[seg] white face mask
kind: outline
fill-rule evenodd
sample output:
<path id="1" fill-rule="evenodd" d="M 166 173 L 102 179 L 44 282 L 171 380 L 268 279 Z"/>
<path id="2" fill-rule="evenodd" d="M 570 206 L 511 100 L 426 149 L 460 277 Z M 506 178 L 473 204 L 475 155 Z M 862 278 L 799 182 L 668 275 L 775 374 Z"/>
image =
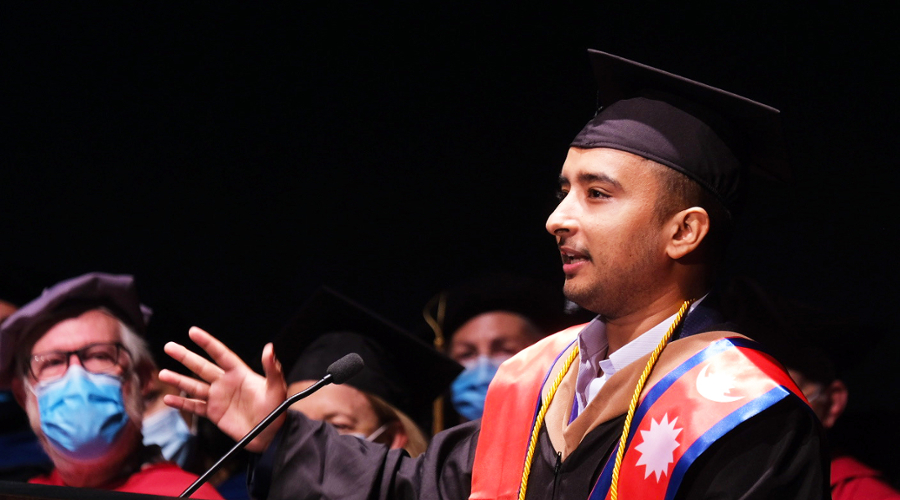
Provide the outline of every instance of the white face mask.
<path id="1" fill-rule="evenodd" d="M 166 460 L 174 462 L 181 466 L 186 462 L 190 450 L 190 446 L 193 436 L 179 411 L 174 408 L 166 407 L 143 419 L 142 427 L 143 441 L 144 445 L 159 445 Z"/>
<path id="2" fill-rule="evenodd" d="M 349 433 L 347 434 L 358 438 L 362 440 L 373 442 L 376 439 L 388 429 L 389 424 L 386 423 L 371 433 L 367 436 L 363 434 L 359 433 Z"/>

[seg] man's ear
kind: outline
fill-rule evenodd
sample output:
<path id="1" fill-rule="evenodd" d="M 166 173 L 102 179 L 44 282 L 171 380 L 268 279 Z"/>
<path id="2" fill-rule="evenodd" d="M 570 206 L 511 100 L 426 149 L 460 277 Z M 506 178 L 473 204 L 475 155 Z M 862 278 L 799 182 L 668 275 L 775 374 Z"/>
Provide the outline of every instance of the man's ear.
<path id="1" fill-rule="evenodd" d="M 826 412 L 822 421 L 823 427 L 827 429 L 833 427 L 836 421 L 845 410 L 848 400 L 848 390 L 846 386 L 840 379 L 833 381 L 829 386 L 824 389 L 824 393 L 827 403 Z"/>
<path id="2" fill-rule="evenodd" d="M 706 210 L 700 207 L 692 207 L 676 213 L 670 220 L 667 226 L 670 230 L 666 250 L 668 256 L 675 260 L 683 258 L 696 250 L 710 231 L 710 218 Z"/>
<path id="3" fill-rule="evenodd" d="M 399 422 L 393 422 L 391 425 L 391 430 L 393 433 L 393 437 L 389 445 L 391 449 L 397 449 L 405 447 L 409 440 L 405 427 Z"/>
<path id="4" fill-rule="evenodd" d="M 140 388 L 141 396 L 145 398 L 153 389 L 155 380 L 158 374 L 158 370 L 153 362 L 143 362 L 135 366 L 135 371 L 138 376 L 141 386 Z"/>

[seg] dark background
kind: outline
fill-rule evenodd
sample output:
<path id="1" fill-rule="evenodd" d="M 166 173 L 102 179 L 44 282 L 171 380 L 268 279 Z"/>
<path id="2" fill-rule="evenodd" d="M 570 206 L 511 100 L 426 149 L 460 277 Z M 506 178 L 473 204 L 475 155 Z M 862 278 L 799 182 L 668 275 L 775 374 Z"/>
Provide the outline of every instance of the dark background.
<path id="1" fill-rule="evenodd" d="M 760 183 L 729 260 L 730 274 L 750 275 L 776 293 L 821 309 L 821 318 L 843 322 L 822 336 L 851 385 L 852 410 L 871 431 L 899 409 L 894 361 L 900 345 L 892 319 L 897 306 L 896 228 L 892 201 L 897 179 L 897 15 L 868 3 L 782 2 L 597 2 L 511 3 L 381 5 L 333 2 L 268 5 L 217 3 L 4 4 L 2 10 L 3 153 L 0 157 L 0 272 L 8 298 L 25 301 L 53 282 L 92 270 L 135 274 L 144 301 L 156 309 L 160 336 L 184 341 L 186 327 L 194 323 L 218 335 L 250 362 L 316 286 L 327 283 L 410 329 L 420 329 L 422 305 L 439 290 L 479 271 L 507 270 L 561 283 L 559 259 L 543 224 L 553 206 L 556 180 L 569 141 L 592 114 L 596 97 L 585 49 L 598 48 L 739 93 L 781 109 L 795 179 L 789 186 Z"/>

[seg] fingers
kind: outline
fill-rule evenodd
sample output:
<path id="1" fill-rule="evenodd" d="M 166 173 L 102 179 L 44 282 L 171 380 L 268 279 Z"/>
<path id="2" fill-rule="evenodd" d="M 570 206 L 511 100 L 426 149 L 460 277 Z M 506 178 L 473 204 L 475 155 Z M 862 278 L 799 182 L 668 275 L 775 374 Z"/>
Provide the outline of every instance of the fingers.
<path id="1" fill-rule="evenodd" d="M 168 342 L 164 347 L 164 351 L 170 356 L 207 382 L 213 382 L 223 375 L 224 370 L 201 356 L 174 342 Z"/>
<path id="2" fill-rule="evenodd" d="M 275 357 L 273 344 L 270 342 L 264 346 L 262 357 L 262 363 L 266 379 L 267 391 L 278 391 L 279 396 L 282 400 L 286 395 L 286 384 L 280 361 Z"/>
<path id="3" fill-rule="evenodd" d="M 221 342 L 207 332 L 195 326 L 190 328 L 189 333 L 189 337 L 210 356 L 221 369 L 228 371 L 235 368 L 246 367 L 246 365 L 241 358 Z"/>
<path id="4" fill-rule="evenodd" d="M 269 343 L 265 344 L 262 355 L 262 364 L 267 380 L 273 376 L 283 378 L 282 366 L 275 356 L 273 343 Z"/>
<path id="5" fill-rule="evenodd" d="M 181 391 L 192 396 L 194 398 L 198 398 L 204 400 L 208 399 L 209 385 L 195 379 L 164 369 L 159 372 L 159 377 L 160 381 L 173 385 Z"/>
<path id="6" fill-rule="evenodd" d="M 164 396 L 163 401 L 168 406 L 181 410 L 187 411 L 202 417 L 206 417 L 206 412 L 207 406 L 205 402 L 195 399 L 191 399 L 175 395 L 168 394 Z"/>

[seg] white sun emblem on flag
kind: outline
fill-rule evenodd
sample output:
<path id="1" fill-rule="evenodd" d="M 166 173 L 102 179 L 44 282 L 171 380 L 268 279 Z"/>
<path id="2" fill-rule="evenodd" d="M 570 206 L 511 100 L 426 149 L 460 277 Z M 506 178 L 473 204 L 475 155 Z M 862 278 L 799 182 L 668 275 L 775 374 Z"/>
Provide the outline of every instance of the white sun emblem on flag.
<path id="1" fill-rule="evenodd" d="M 705 398 L 715 402 L 727 403 L 743 399 L 743 396 L 733 396 L 729 395 L 730 391 L 735 388 L 735 376 L 724 372 L 709 373 L 710 364 L 706 364 L 702 369 L 696 380 L 696 389 Z"/>
<path id="2" fill-rule="evenodd" d="M 634 448 L 642 454 L 636 465 L 645 465 L 645 480 L 652 473 L 656 475 L 656 481 L 659 482 L 661 475 L 668 475 L 668 467 L 673 461 L 673 451 L 679 447 L 677 437 L 683 428 L 674 428 L 677 418 L 669 422 L 666 413 L 659 423 L 651 418 L 650 431 L 641 430 L 642 443 Z"/>

